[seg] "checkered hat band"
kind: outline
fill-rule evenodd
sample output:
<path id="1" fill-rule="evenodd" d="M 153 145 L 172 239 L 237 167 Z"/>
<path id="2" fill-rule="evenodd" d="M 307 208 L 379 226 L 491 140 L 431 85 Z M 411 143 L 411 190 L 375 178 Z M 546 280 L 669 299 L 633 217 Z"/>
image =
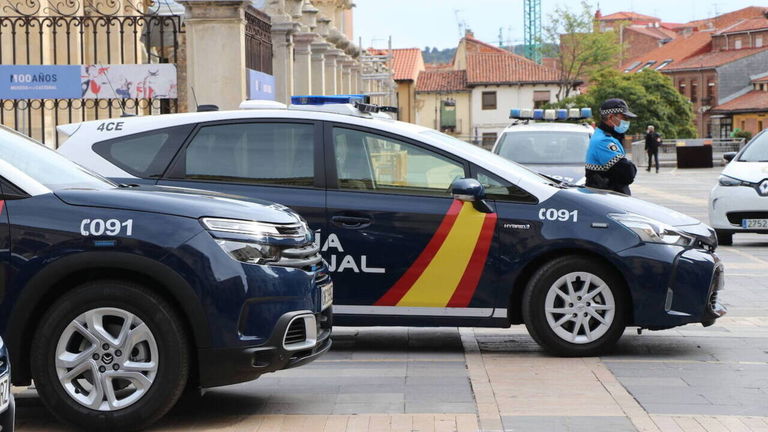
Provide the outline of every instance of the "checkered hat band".
<path id="1" fill-rule="evenodd" d="M 610 108 L 608 109 L 601 109 L 600 111 L 601 115 L 611 114 L 618 113 L 623 113 L 625 109 L 621 108 Z"/>

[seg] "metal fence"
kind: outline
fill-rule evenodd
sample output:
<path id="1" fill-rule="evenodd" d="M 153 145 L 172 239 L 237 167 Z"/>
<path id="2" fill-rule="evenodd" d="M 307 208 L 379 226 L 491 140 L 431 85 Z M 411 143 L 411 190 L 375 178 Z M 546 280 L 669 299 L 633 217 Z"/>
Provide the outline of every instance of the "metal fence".
<path id="1" fill-rule="evenodd" d="M 181 16 L 150 13 L 146 5 L 125 0 L 84 1 L 74 0 L 0 0 L 0 62 L 4 65 L 73 65 L 179 63 L 179 38 L 183 32 Z M 178 112 L 178 99 L 137 98 L 85 99 L 0 99 L 0 122 L 49 145 L 59 146 L 55 126 L 60 124 L 118 116 L 124 113 L 139 114 Z"/>

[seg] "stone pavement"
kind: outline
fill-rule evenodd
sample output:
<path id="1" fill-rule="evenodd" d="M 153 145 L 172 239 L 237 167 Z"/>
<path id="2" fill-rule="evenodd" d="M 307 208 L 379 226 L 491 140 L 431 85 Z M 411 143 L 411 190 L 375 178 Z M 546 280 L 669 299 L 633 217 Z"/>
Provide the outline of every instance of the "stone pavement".
<path id="1" fill-rule="evenodd" d="M 768 432 L 768 278 L 768 237 L 751 234 L 734 237 L 734 246 L 717 249 L 726 266 L 726 290 L 722 296 L 730 314 L 708 329 L 697 325 L 639 335 L 632 328 L 627 331 L 613 354 L 599 358 L 554 358 L 541 351 L 522 326 L 505 329 L 336 328 L 334 350 L 310 365 L 269 375 L 252 382 L 210 390 L 201 397 L 184 399 L 153 431 L 433 431 L 712 432 Z M 658 175 L 641 171 L 633 190 L 634 194 L 706 221 L 707 194 L 721 170 L 664 170 Z M 32 389 L 18 393 L 18 431 L 67 431 L 43 408 Z"/>

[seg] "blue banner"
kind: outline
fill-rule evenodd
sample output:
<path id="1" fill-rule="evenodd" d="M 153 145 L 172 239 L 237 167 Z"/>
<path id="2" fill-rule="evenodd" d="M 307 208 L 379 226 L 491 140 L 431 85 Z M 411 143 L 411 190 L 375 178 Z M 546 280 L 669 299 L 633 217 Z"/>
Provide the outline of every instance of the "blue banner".
<path id="1" fill-rule="evenodd" d="M 0 65 L 0 99 L 75 99 L 82 97 L 81 80 L 81 65 Z"/>
<path id="2" fill-rule="evenodd" d="M 275 81 L 273 76 L 268 74 L 250 69 L 246 69 L 248 82 L 248 100 L 275 100 L 274 88 L 275 86 Z"/>

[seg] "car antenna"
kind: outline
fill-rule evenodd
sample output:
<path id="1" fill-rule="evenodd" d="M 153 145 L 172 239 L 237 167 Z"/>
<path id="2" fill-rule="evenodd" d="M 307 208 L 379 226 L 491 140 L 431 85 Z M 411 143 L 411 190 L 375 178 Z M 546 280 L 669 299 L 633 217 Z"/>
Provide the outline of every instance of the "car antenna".
<path id="1" fill-rule="evenodd" d="M 125 101 L 121 99 L 120 100 L 121 117 L 129 117 L 134 116 L 125 112 Z M 104 75 L 105 78 L 111 90 L 114 95 L 117 95 L 109 77 L 105 70 Z M 105 69 L 103 64 L 98 64 L 98 65 L 101 69 Z"/>
<path id="2" fill-rule="evenodd" d="M 199 108 L 199 105 L 197 100 L 195 91 L 194 86 L 190 86 L 192 93 L 192 94 L 196 108 L 196 112 Z"/>

